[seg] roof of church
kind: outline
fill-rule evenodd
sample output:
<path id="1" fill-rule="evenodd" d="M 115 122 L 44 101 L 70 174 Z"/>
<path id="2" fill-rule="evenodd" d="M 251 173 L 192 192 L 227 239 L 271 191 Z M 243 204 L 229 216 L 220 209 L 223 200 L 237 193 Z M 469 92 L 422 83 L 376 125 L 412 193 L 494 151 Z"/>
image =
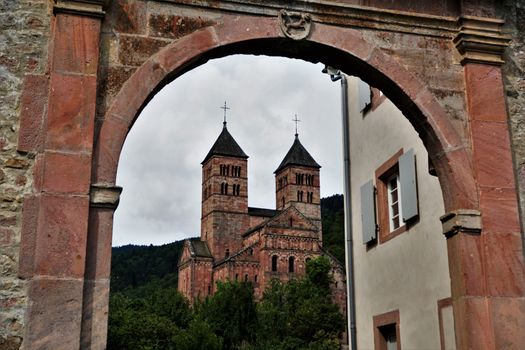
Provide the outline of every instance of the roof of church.
<path id="1" fill-rule="evenodd" d="M 271 217 L 275 216 L 278 212 L 278 210 L 272 209 L 260 208 L 252 207 L 248 207 L 248 214 L 251 216 Z"/>
<path id="2" fill-rule="evenodd" d="M 295 139 L 293 144 L 281 163 L 274 173 L 278 173 L 279 172 L 286 167 L 292 165 L 309 167 L 322 168 L 313 158 L 300 142 L 297 134 L 295 134 Z"/>
<path id="3" fill-rule="evenodd" d="M 203 164 L 210 158 L 215 155 L 228 156 L 233 157 L 244 158 L 248 158 L 248 157 L 228 131 L 225 122 L 222 131 L 205 158 L 201 164 Z"/>
<path id="4" fill-rule="evenodd" d="M 200 257 L 204 257 L 213 258 L 212 254 L 211 253 L 207 244 L 207 242 L 199 240 L 190 240 L 190 245 L 191 251 L 194 256 Z"/>

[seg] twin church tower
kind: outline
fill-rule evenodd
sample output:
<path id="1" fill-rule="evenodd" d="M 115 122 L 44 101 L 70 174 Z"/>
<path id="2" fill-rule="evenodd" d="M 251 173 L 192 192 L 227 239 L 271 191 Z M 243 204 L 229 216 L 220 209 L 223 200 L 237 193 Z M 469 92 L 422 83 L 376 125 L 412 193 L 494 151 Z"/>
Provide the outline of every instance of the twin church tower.
<path id="1" fill-rule="evenodd" d="M 291 148 L 275 171 L 275 193 L 276 209 L 253 208 L 248 206 L 248 157 L 229 132 L 225 121 L 219 136 L 202 162 L 202 187 L 201 232 L 200 239 L 187 239 L 179 263 L 179 290 L 192 301 L 214 293 L 216 281 L 229 280 L 250 281 L 254 286 L 256 298 L 261 296 L 265 286 L 273 277 L 284 281 L 304 275 L 306 261 L 320 255 L 328 255 L 332 262 L 335 281 L 343 282 L 344 276 L 342 265 L 323 250 L 320 201 L 320 166 L 302 145 L 297 134 Z M 343 309 L 346 289 L 343 283 L 335 283 L 336 289 L 334 295 L 337 299 L 341 298 Z"/>

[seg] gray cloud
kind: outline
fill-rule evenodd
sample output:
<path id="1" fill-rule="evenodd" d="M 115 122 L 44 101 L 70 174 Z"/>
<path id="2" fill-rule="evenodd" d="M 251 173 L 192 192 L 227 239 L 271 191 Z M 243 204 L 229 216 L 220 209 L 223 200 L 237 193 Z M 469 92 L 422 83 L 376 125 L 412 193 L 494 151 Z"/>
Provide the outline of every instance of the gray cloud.
<path id="1" fill-rule="evenodd" d="M 259 56 L 231 56 L 210 61 L 180 77 L 160 91 L 142 112 L 127 138 L 119 164 L 117 184 L 124 187 L 120 204 L 115 216 L 113 245 L 134 244 L 160 244 L 198 235 L 200 230 L 201 162 L 222 129 L 222 112 L 219 108 L 226 101 L 231 108 L 228 112 L 228 129 L 249 157 L 249 206 L 274 208 L 274 171 L 292 144 L 295 131 L 292 119 L 296 112 L 301 122 L 298 127 L 301 141 L 321 166 L 321 196 L 342 193 L 342 161 L 340 101 L 340 86 L 321 73 L 322 65 L 315 65 L 297 60 Z"/>

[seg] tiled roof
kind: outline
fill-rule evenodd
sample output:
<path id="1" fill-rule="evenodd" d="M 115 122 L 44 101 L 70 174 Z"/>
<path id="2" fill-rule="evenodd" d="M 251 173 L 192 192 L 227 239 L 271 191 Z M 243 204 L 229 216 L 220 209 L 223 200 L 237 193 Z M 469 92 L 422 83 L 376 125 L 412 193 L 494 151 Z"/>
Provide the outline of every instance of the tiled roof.
<path id="1" fill-rule="evenodd" d="M 225 124 L 223 128 L 221 133 L 215 142 L 207 155 L 201 164 L 203 164 L 210 158 L 215 155 L 235 157 L 247 159 L 248 157 L 234 139 L 228 131 Z"/>
<path id="2" fill-rule="evenodd" d="M 211 253 L 207 244 L 207 242 L 199 240 L 190 240 L 192 251 L 193 254 L 198 257 L 202 257 L 213 258 L 212 254 Z"/>
<path id="3" fill-rule="evenodd" d="M 279 172 L 286 167 L 292 165 L 319 168 L 321 167 L 313 158 L 300 142 L 297 133 L 293 144 L 281 163 L 274 173 L 278 173 Z"/>

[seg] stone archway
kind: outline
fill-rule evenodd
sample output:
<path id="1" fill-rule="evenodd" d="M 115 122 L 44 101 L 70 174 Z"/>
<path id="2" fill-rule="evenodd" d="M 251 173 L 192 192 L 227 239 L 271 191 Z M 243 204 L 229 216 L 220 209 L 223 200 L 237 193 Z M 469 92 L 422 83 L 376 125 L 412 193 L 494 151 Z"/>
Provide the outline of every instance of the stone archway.
<path id="1" fill-rule="evenodd" d="M 268 54 L 325 62 L 381 88 L 404 113 L 421 136 L 437 169 L 443 191 L 447 215 L 443 220 L 447 238 L 458 348 L 497 348 L 504 344 L 521 345 L 524 339 L 518 333 L 523 324 L 524 268 L 516 200 L 500 71 L 496 64 L 501 53 L 498 49 L 504 41 L 494 20 L 475 19 L 475 26 L 483 26 L 496 40 L 484 42 L 483 56 L 479 56 L 466 30 L 448 18 L 432 19 L 424 27 L 414 21 L 422 16 L 346 7 L 340 24 L 326 9 L 297 12 L 279 12 L 280 8 L 269 6 L 258 12 L 249 6 L 232 9 L 226 0 L 224 13 L 203 4 L 196 12 L 210 20 L 190 16 L 201 25 L 143 52 L 144 34 L 139 26 L 122 29 L 111 6 L 104 23 L 108 28 L 127 32 L 129 54 L 141 53 L 144 58 L 135 61 L 128 78 L 117 83 L 106 70 L 111 49 L 99 42 L 102 13 L 101 1 L 92 1 L 94 7 L 75 1 L 61 1 L 55 6 L 46 128 L 35 166 L 35 194 L 25 199 L 23 238 L 21 253 L 21 275 L 29 280 L 29 299 L 25 343 L 27 347 L 80 348 L 105 348 L 112 220 L 120 191 L 115 182 L 118 159 L 126 136 L 141 110 L 158 90 L 179 75 L 211 58 L 237 53 Z M 128 14 L 132 25 L 145 12 L 151 30 L 151 12 L 141 6 L 155 1 L 116 1 L 130 6 L 117 9 Z M 414 68 L 421 57 L 416 51 L 422 45 L 431 45 L 436 55 L 436 72 Z M 387 22 L 393 16 L 418 33 L 416 37 L 405 31 L 395 37 L 390 34 L 393 29 Z M 115 97 L 99 96 L 96 110 L 96 86 L 100 92 L 103 79 L 117 85 Z M 452 81 L 448 88 L 464 102 L 447 103 L 447 78 Z M 298 26 L 287 26 L 284 17 L 299 19 Z M 355 13 L 377 16 L 363 20 L 357 24 Z M 437 86 L 427 80 L 433 77 L 444 77 Z M 187 8 L 165 5 L 185 13 Z M 469 29 L 469 18 L 462 24 Z M 63 95 L 71 99 L 63 104 Z"/>

